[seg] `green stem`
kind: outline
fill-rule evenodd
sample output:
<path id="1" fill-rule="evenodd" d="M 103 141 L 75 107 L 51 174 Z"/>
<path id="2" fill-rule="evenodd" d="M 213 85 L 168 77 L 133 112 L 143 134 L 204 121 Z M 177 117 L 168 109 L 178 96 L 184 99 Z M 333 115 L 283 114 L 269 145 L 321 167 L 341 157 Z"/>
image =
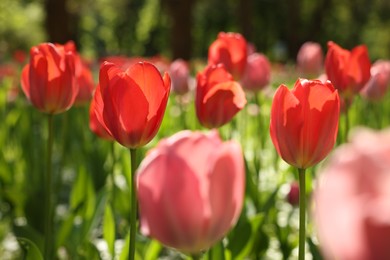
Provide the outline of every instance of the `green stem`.
<path id="1" fill-rule="evenodd" d="M 345 113 L 345 125 L 344 140 L 345 144 L 348 140 L 348 136 L 350 124 L 349 119 L 349 108 L 346 108 Z"/>
<path id="2" fill-rule="evenodd" d="M 111 199 L 112 205 L 114 208 L 115 196 L 115 165 L 116 161 L 115 152 L 115 143 L 113 142 L 111 142 L 111 146 L 110 146 L 112 162 L 110 175 L 111 183 Z"/>
<path id="3" fill-rule="evenodd" d="M 130 260 L 134 260 L 135 258 L 135 242 L 136 228 L 137 208 L 136 187 L 135 178 L 135 174 L 137 166 L 136 163 L 136 149 L 130 148 L 131 171 L 131 179 L 130 177 L 131 185 L 131 203 L 130 224 L 130 237 L 129 250 L 128 259 Z"/>
<path id="4" fill-rule="evenodd" d="M 47 153 L 46 167 L 45 186 L 45 218 L 44 216 L 45 224 L 45 248 L 44 253 L 45 259 L 52 259 L 52 236 L 53 219 L 52 198 L 53 191 L 52 178 L 52 161 L 53 139 L 53 115 L 49 113 L 48 118 L 48 130 Z"/>
<path id="5" fill-rule="evenodd" d="M 305 258 L 305 253 L 306 231 L 306 194 L 305 173 L 305 169 L 299 169 L 301 168 L 298 169 L 299 175 L 299 256 L 298 260 L 304 260 Z"/>

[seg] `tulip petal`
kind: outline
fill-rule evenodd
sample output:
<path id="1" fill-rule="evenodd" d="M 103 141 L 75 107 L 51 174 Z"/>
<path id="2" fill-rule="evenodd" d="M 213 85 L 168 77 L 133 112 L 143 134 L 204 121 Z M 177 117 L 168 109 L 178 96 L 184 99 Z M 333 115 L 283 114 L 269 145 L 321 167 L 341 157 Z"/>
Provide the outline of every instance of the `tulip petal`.
<path id="1" fill-rule="evenodd" d="M 29 74 L 29 64 L 26 64 L 23 69 L 22 72 L 21 79 L 21 83 L 22 89 L 26 96 L 29 100 L 31 99 L 30 95 L 30 91 Z"/>
<path id="2" fill-rule="evenodd" d="M 163 100 L 166 96 L 167 92 L 169 92 L 170 84 L 167 86 L 168 82 L 164 82 L 159 72 L 155 66 L 150 63 L 146 62 L 140 62 L 129 68 L 126 72 L 128 76 L 131 78 L 144 94 L 149 105 L 149 113 L 147 118 L 148 120 L 155 116 L 161 106 Z M 165 79 L 168 80 L 168 78 Z"/>
<path id="3" fill-rule="evenodd" d="M 181 249 L 186 252 L 195 252 L 201 250 L 200 234 L 203 229 L 204 218 L 203 215 L 203 202 L 198 188 L 200 184 L 196 176 L 187 166 L 184 160 L 171 153 L 167 154 L 163 153 L 157 155 L 149 165 L 143 166 L 140 170 L 141 174 L 138 177 L 138 189 L 141 209 L 141 222 L 145 231 L 150 231 L 150 235 L 160 240 L 166 245 Z M 156 186 L 156 181 L 161 184 Z"/>
<path id="4" fill-rule="evenodd" d="M 127 147 L 135 147 L 139 145 L 139 142 L 142 138 L 144 128 L 149 110 L 149 105 L 143 93 L 133 81 L 128 76 L 123 73 L 122 75 L 118 75 L 115 81 L 111 82 L 109 88 L 106 90 L 109 94 L 103 97 L 104 105 L 104 109 L 103 113 L 104 121 L 117 141 Z"/>
<path id="5" fill-rule="evenodd" d="M 241 87 L 238 83 L 233 81 L 218 84 L 212 89 L 207 93 L 203 100 L 203 115 L 207 118 L 204 118 L 203 123 L 206 126 L 212 128 L 218 127 L 223 125 L 230 121 L 245 105 L 247 101 L 246 102 L 245 94 Z"/>
<path id="6" fill-rule="evenodd" d="M 245 183 L 244 163 L 243 162 L 241 149 L 239 145 L 232 141 L 233 142 L 224 143 L 214 155 L 215 161 L 210 170 L 209 177 L 210 186 L 209 191 L 209 197 L 211 209 L 210 229 L 208 236 L 213 241 L 210 241 L 211 244 L 222 238 L 229 229 L 237 220 L 242 208 Z"/>
<path id="7" fill-rule="evenodd" d="M 271 110 L 271 115 L 270 132 L 273 143 L 279 154 L 285 161 L 292 165 L 296 166 L 298 156 L 297 151 L 300 146 L 301 140 L 301 130 L 303 126 L 302 107 L 298 100 L 288 89 L 285 85 L 281 85 L 277 90 L 274 97 Z"/>

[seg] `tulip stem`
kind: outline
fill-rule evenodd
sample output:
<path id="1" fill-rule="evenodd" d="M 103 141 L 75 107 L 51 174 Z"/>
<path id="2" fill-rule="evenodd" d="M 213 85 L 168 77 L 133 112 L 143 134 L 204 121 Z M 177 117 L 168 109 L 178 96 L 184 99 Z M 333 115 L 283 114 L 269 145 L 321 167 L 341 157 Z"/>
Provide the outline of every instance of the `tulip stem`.
<path id="1" fill-rule="evenodd" d="M 52 177 L 52 161 L 53 139 L 53 115 L 49 113 L 48 118 L 48 130 L 47 153 L 46 167 L 45 186 L 45 210 L 44 214 L 45 214 L 44 218 L 45 224 L 45 242 L 44 253 L 45 259 L 52 259 L 52 234 L 53 220 L 52 197 L 53 192 Z"/>
<path id="2" fill-rule="evenodd" d="M 135 176 L 135 172 L 137 167 L 136 162 L 136 149 L 130 147 L 131 172 L 130 184 L 131 186 L 131 203 L 130 224 L 130 235 L 129 250 L 128 259 L 130 260 L 134 260 L 135 258 L 135 242 L 136 229 L 137 207 L 136 189 Z"/>
<path id="3" fill-rule="evenodd" d="M 299 255 L 298 259 L 300 260 L 304 260 L 305 258 L 305 253 L 306 231 L 306 194 L 305 173 L 305 169 L 298 168 L 299 176 Z"/>
<path id="4" fill-rule="evenodd" d="M 348 140 L 348 134 L 350 125 L 349 118 L 349 108 L 347 107 L 345 111 L 345 127 L 344 140 L 345 144 Z"/>
<path id="5" fill-rule="evenodd" d="M 192 260 L 200 260 L 201 258 L 201 254 L 192 254 L 191 257 Z"/>

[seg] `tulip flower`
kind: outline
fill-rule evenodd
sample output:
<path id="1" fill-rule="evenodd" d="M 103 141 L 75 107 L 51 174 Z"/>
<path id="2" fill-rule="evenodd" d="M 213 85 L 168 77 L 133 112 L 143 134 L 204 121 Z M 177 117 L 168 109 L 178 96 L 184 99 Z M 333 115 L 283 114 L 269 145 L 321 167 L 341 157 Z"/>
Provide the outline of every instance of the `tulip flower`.
<path id="1" fill-rule="evenodd" d="M 335 143 L 337 135 L 340 109 L 340 103 L 338 93 L 329 81 L 324 83 L 318 80 L 314 80 L 298 79 L 295 84 L 291 92 L 285 85 L 281 85 L 276 92 L 273 101 L 271 110 L 270 131 L 272 141 L 279 155 L 288 163 L 298 169 L 299 175 L 299 252 L 298 259 L 303 260 L 304 258 L 306 235 L 305 231 L 306 221 L 306 198 L 305 169 L 318 163 L 325 158 L 332 149 Z"/>
<path id="2" fill-rule="evenodd" d="M 112 136 L 110 134 L 106 129 L 100 122 L 97 117 L 97 112 L 96 114 L 95 110 L 100 109 L 99 113 L 102 113 L 102 106 L 100 103 L 100 107 L 96 108 L 96 100 L 92 99 L 90 104 L 89 117 L 89 126 L 92 132 L 96 134 L 99 137 L 106 140 L 113 140 Z M 100 91 L 96 94 L 100 95 Z M 101 100 L 101 96 L 97 99 Z"/>
<path id="3" fill-rule="evenodd" d="M 271 72 L 271 66 L 269 61 L 265 55 L 260 53 L 254 53 L 249 55 L 247 59 L 247 65 L 243 76 L 241 80 L 242 87 L 246 90 L 255 92 L 263 89 L 269 84 Z"/>
<path id="4" fill-rule="evenodd" d="M 295 206 L 299 205 L 299 186 L 298 182 L 295 181 L 290 184 L 290 189 L 288 193 L 286 198 L 288 203 L 293 206 Z"/>
<path id="5" fill-rule="evenodd" d="M 321 170 L 319 182 L 314 194 L 315 202 L 314 218 L 322 251 L 326 259 L 363 260 L 375 260 L 390 259 L 390 252 L 388 244 L 390 237 L 390 174 L 390 129 L 377 132 L 367 129 L 359 129 L 352 133 L 350 142 L 337 148 L 325 167 Z"/>
<path id="6" fill-rule="evenodd" d="M 169 69 L 169 74 L 171 78 L 172 84 L 172 90 L 176 93 L 180 95 L 182 95 L 188 92 L 189 90 L 189 80 L 190 74 L 189 67 L 187 62 L 181 59 L 177 59 L 170 64 Z"/>
<path id="7" fill-rule="evenodd" d="M 243 203 L 244 196 L 245 176 L 243 156 L 240 146 L 237 142 L 233 141 L 222 142 L 216 130 L 207 134 L 199 132 L 192 132 L 187 130 L 177 133 L 171 137 L 160 141 L 156 148 L 152 149 L 141 164 L 137 173 L 137 180 L 140 214 L 141 232 L 158 240 L 165 245 L 179 250 L 186 253 L 196 254 L 211 247 L 215 243 L 223 238 L 229 230 L 236 222 L 240 214 Z"/>
<path id="8" fill-rule="evenodd" d="M 299 72 L 304 73 L 302 74 L 312 76 L 319 75 L 322 69 L 324 59 L 322 49 L 320 44 L 315 42 L 305 42 L 301 47 L 298 52 L 297 59 L 297 65 Z"/>
<path id="9" fill-rule="evenodd" d="M 370 69 L 371 65 L 368 53 L 367 47 L 363 45 L 357 46 L 350 51 L 342 48 L 335 43 L 330 41 L 328 44 L 328 50 L 325 61 L 325 69 L 329 80 L 331 81 L 335 88 L 339 90 L 341 96 L 346 99 L 349 100 L 363 88 L 363 87 L 370 78 Z"/>
<path id="10" fill-rule="evenodd" d="M 101 67 L 99 77 L 99 85 L 95 93 L 95 102 L 103 109 L 95 109 L 96 116 L 100 122 L 115 140 L 124 146 L 130 148 L 135 148 L 143 146 L 149 142 L 156 134 L 160 126 L 165 110 L 170 90 L 170 77 L 166 72 L 162 78 L 156 67 L 150 63 L 144 62 L 138 63 L 124 71 L 112 63 L 104 62 Z"/>
<path id="11" fill-rule="evenodd" d="M 93 95 L 93 92 L 95 88 L 95 86 L 91 72 L 87 65 L 83 64 L 82 67 L 81 72 L 79 76 L 77 76 L 77 82 L 79 86 L 79 91 L 77 96 L 76 97 L 75 103 L 78 105 L 86 104 L 86 103 L 90 102 Z"/>
<path id="12" fill-rule="evenodd" d="M 314 80 L 298 79 L 295 84 L 293 90 L 290 91 L 285 85 L 281 85 L 276 92 L 273 100 L 271 114 L 270 131 L 271 137 L 279 155 L 288 163 L 298 168 L 305 169 L 314 165 L 323 160 L 332 149 L 335 143 L 337 135 L 340 104 L 338 93 L 330 82 L 323 83 L 318 80 Z"/>
<path id="13" fill-rule="evenodd" d="M 228 71 L 232 74 L 235 79 L 240 79 L 243 74 L 244 73 L 247 61 L 247 43 L 245 39 L 241 34 L 237 33 L 230 33 L 220 32 L 217 39 L 210 45 L 208 53 L 208 64 L 215 65 L 221 63 L 225 66 Z"/>
<path id="14" fill-rule="evenodd" d="M 75 53 L 71 51 L 66 51 L 63 45 L 56 45 L 49 43 L 43 43 L 36 46 L 32 47 L 30 51 L 30 63 L 23 68 L 21 82 L 23 90 L 26 96 L 36 108 L 42 112 L 50 114 L 55 114 L 63 112 L 67 110 L 73 105 L 79 89 L 76 82 Z"/>
<path id="15" fill-rule="evenodd" d="M 227 123 L 245 106 L 246 102 L 245 94 L 242 89 L 239 83 L 234 80 L 231 74 L 226 71 L 224 65 L 221 64 L 217 65 L 207 66 L 203 72 L 198 73 L 197 78 L 197 84 L 195 101 L 197 117 L 202 125 L 208 128 L 217 128 Z"/>
<path id="16" fill-rule="evenodd" d="M 371 70 L 371 77 L 364 87 L 360 92 L 363 97 L 369 100 L 378 100 L 384 97 L 387 91 L 390 84 L 390 61 L 378 60 L 372 65 Z"/>

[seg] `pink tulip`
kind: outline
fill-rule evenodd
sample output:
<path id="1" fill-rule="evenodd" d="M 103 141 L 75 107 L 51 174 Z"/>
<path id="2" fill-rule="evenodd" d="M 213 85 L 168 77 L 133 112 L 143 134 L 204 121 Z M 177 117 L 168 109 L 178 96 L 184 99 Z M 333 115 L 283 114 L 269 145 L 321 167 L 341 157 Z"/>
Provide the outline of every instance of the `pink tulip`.
<path id="1" fill-rule="evenodd" d="M 373 64 L 371 68 L 371 77 L 369 80 L 360 92 L 363 97 L 370 100 L 378 100 L 384 97 L 387 91 L 390 84 L 390 60 L 379 60 Z"/>
<path id="2" fill-rule="evenodd" d="M 169 67 L 169 74 L 171 78 L 172 86 L 172 90 L 176 93 L 180 95 L 187 93 L 189 90 L 189 80 L 190 72 L 189 67 L 187 62 L 181 59 L 178 59 L 171 63 Z"/>
<path id="3" fill-rule="evenodd" d="M 247 59 L 247 63 L 245 71 L 242 79 L 241 80 L 242 85 L 245 90 L 252 91 L 259 91 L 265 88 L 269 84 L 271 72 L 271 66 L 269 61 L 267 57 L 260 53 L 254 53 L 249 55 Z"/>
<path id="4" fill-rule="evenodd" d="M 360 260 L 375 260 L 390 259 L 389 241 L 390 235 L 390 130 L 379 132 L 359 129 L 352 137 L 351 143 L 343 145 L 337 149 L 326 167 L 322 172 L 320 184 L 315 193 L 315 217 L 317 224 L 320 244 L 327 259 Z"/>
<path id="5" fill-rule="evenodd" d="M 323 66 L 324 56 L 322 50 L 321 45 L 315 42 L 305 42 L 301 47 L 299 51 L 298 50 L 297 61 L 298 70 L 306 76 L 308 76 L 319 75 L 321 71 Z"/>
<path id="6" fill-rule="evenodd" d="M 161 141 L 154 149 L 149 152 L 139 167 L 137 178 L 140 213 L 141 232 L 158 240 L 167 246 L 175 248 L 186 253 L 196 253 L 209 248 L 216 242 L 224 237 L 228 231 L 236 222 L 240 214 L 243 203 L 244 195 L 245 175 L 242 151 L 239 144 L 234 141 L 222 142 L 216 131 L 207 134 L 199 132 L 182 131 L 169 138 Z"/>

